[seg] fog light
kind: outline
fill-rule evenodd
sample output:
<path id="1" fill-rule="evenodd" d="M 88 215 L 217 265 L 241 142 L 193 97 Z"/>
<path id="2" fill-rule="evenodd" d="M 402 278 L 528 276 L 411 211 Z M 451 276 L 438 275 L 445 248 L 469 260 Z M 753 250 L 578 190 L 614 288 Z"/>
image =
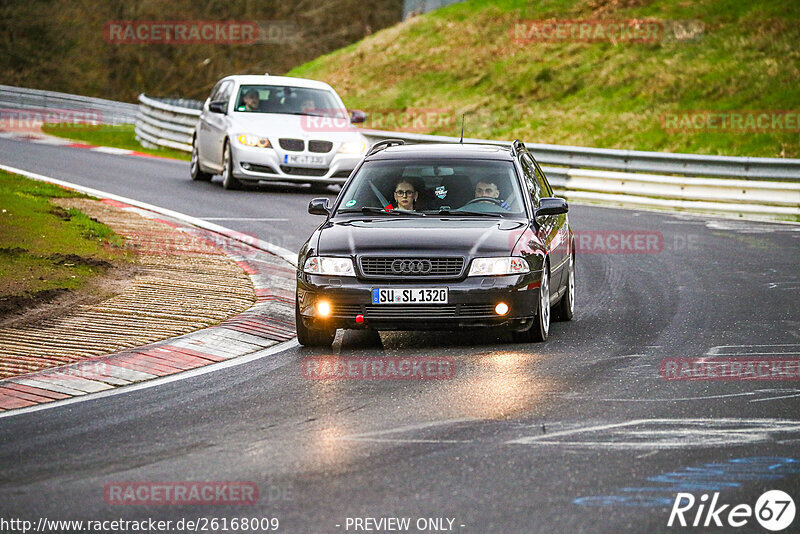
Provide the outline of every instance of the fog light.
<path id="1" fill-rule="evenodd" d="M 241 167 L 246 170 L 250 170 L 250 166 L 251 167 L 249 163 L 241 163 Z"/>
<path id="2" fill-rule="evenodd" d="M 498 315 L 502 316 L 507 314 L 509 310 L 509 306 L 505 303 L 501 302 L 496 305 L 495 309 L 495 313 Z"/>
<path id="3" fill-rule="evenodd" d="M 326 317 L 330 316 L 331 312 L 331 306 L 329 302 L 325 300 L 321 300 L 316 303 L 316 309 L 318 317 Z"/>
<path id="4" fill-rule="evenodd" d="M 364 323 L 365 319 L 364 315 L 362 314 L 357 314 L 355 318 L 356 323 L 360 324 Z"/>

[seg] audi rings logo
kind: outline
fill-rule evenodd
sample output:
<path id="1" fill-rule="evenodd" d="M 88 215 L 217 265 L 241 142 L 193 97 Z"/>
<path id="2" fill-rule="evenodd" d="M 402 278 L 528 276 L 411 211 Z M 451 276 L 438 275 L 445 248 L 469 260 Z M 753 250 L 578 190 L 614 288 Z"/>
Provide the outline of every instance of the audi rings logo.
<path id="1" fill-rule="evenodd" d="M 397 275 L 406 274 L 418 274 L 422 275 L 429 274 L 432 269 L 432 264 L 430 260 L 424 259 L 397 259 L 392 262 L 391 267 L 392 273 Z"/>

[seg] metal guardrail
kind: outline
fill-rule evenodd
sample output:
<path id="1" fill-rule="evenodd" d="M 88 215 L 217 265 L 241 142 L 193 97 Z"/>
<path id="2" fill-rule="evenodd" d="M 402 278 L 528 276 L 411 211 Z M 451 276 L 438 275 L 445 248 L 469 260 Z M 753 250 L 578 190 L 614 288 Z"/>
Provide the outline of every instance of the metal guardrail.
<path id="1" fill-rule="evenodd" d="M 531 143 L 526 143 L 526 147 L 531 150 L 540 164 L 547 165 L 600 169 L 628 172 L 650 172 L 691 176 L 716 177 L 725 177 L 760 180 L 781 180 L 800 181 L 800 159 L 764 158 L 718 156 L 593 148 Z M 458 143 L 460 138 L 453 137 L 371 130 L 362 130 L 372 143 L 389 138 L 396 138 L 415 143 Z M 510 145 L 510 142 L 478 139 L 464 139 L 464 142 Z"/>
<path id="2" fill-rule="evenodd" d="M 147 148 L 165 147 L 183 151 L 190 152 L 193 134 L 202 106 L 202 102 L 187 100 L 155 99 L 142 94 L 138 97 L 140 103 L 135 125 L 135 134 L 140 143 Z"/>
<path id="3" fill-rule="evenodd" d="M 131 124 L 135 122 L 137 110 L 136 104 L 50 91 L 24 88 L 4 85 L 0 85 L 0 108 L 7 110 L 51 110 L 93 111 L 98 121 L 103 124 Z"/>
<path id="4" fill-rule="evenodd" d="M 762 218 L 800 221 L 800 159 L 732 157 L 602 149 L 532 143 L 526 145 L 542 165 L 554 188 L 568 199 L 586 203 L 689 211 L 704 213 L 755 216 Z M 145 146 L 162 146 L 190 152 L 193 132 L 202 103 L 155 99 L 142 94 L 136 126 L 136 135 Z M 391 138 L 398 138 L 410 143 L 457 143 L 460 139 L 452 137 L 361 129 L 362 134 L 372 143 Z M 464 142 L 509 145 L 509 142 L 466 138 Z"/>

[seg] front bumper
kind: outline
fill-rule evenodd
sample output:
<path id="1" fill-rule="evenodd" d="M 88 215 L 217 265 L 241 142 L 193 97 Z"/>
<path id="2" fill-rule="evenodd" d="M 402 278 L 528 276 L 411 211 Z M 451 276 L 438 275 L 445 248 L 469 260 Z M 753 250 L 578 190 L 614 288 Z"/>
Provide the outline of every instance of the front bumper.
<path id="1" fill-rule="evenodd" d="M 274 181 L 331 184 L 344 184 L 352 171 L 364 155 L 339 154 L 335 152 L 324 154 L 305 152 L 285 152 L 278 148 L 269 148 L 249 147 L 236 143 L 232 143 L 233 175 L 237 179 L 247 181 Z M 313 166 L 288 165 L 283 162 L 286 155 L 322 156 L 325 161 L 324 165 Z"/>
<path id="2" fill-rule="evenodd" d="M 539 292 L 540 271 L 524 275 L 477 277 L 468 277 L 462 280 L 434 281 L 399 283 L 395 281 L 369 281 L 348 277 L 332 277 L 298 273 L 297 288 L 298 308 L 305 325 L 310 328 L 342 328 L 349 329 L 368 328 L 380 330 L 434 330 L 467 327 L 507 327 L 513 329 L 525 329 L 536 314 Z M 448 304 L 371 304 L 372 288 L 405 289 L 413 287 L 448 287 Z M 324 318 L 317 316 L 314 303 L 324 299 L 331 303 L 331 315 Z M 509 307 L 508 313 L 502 316 L 496 315 L 494 308 L 500 302 L 505 302 Z M 358 315 L 363 315 L 363 322 L 355 322 Z"/>

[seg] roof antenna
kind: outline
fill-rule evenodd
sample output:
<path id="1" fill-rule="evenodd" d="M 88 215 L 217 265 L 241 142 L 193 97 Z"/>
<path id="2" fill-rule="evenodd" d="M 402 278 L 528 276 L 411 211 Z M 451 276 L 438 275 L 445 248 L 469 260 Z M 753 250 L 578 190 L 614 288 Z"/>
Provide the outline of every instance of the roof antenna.
<path id="1" fill-rule="evenodd" d="M 462 144 L 463 144 L 464 131 L 464 127 L 466 112 L 462 114 L 462 120 L 461 135 L 459 143 Z"/>

